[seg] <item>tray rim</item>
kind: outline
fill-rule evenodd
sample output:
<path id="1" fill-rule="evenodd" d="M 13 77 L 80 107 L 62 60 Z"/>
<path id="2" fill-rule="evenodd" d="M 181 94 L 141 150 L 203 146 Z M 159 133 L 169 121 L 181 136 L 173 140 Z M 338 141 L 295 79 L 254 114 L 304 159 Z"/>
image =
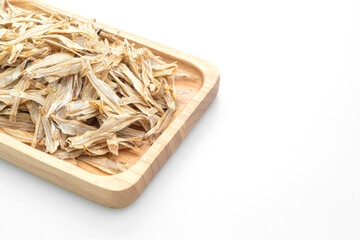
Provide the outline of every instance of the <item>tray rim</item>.
<path id="1" fill-rule="evenodd" d="M 202 114 L 214 99 L 218 91 L 220 75 L 218 68 L 206 61 L 180 51 L 127 32 L 100 22 L 96 22 L 95 25 L 103 27 L 109 32 L 114 34 L 118 33 L 120 37 L 125 38 L 160 52 L 175 59 L 179 59 L 197 70 L 202 76 L 203 83 L 201 87 L 198 91 L 186 105 L 179 114 L 156 140 L 152 145 L 134 165 L 125 172 L 116 175 L 108 176 L 102 176 L 89 173 L 71 164 L 22 143 L 5 134 L 0 133 L 0 144 L 5 146 L 12 150 L 23 153 L 33 159 L 32 166 L 37 165 L 41 168 L 51 172 L 51 177 L 47 177 L 33 169 L 27 169 L 27 170 L 69 190 L 105 206 L 116 208 L 121 208 L 130 204 L 136 200 L 159 170 L 180 144 L 192 127 L 187 125 L 187 123 L 200 106 L 202 102 L 207 101 Z M 60 13 L 81 19 L 88 20 L 88 19 L 73 13 L 48 4 L 38 0 L 10 0 L 9 3 L 33 3 Z M 23 167 L 21 162 L 14 163 L 10 156 L 7 160 L 3 157 L 1 158 L 14 164 L 20 167 Z M 90 191 L 81 192 L 79 186 L 86 187 L 91 187 Z M 102 196 L 90 196 L 99 192 Z M 171 150 L 166 149 L 171 144 Z M 64 180 L 69 177 L 69 181 Z M 164 156 L 160 157 L 161 154 L 165 154 Z M 59 179 L 53 180 L 54 177 Z M 200 118 L 198 117 L 195 122 Z"/>

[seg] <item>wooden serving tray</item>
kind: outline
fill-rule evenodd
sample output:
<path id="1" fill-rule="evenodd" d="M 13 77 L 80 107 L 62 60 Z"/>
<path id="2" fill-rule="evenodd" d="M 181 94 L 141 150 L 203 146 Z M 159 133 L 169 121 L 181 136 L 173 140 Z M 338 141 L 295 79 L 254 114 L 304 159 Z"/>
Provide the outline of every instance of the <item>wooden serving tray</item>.
<path id="1" fill-rule="evenodd" d="M 187 91 L 188 93 L 180 95 L 177 100 L 179 107 L 169 125 L 165 130 L 152 144 L 145 144 L 141 149 L 141 153 L 137 154 L 132 151 L 123 151 L 119 154 L 119 158 L 127 162 L 130 168 L 125 172 L 115 175 L 107 176 L 102 172 L 84 163 L 76 166 L 47 154 L 22 143 L 7 135 L 0 133 L 0 158 L 10 162 L 17 166 L 86 198 L 108 207 L 117 208 L 124 208 L 136 200 L 192 128 L 212 102 L 217 94 L 219 86 L 219 72 L 216 67 L 205 61 L 168 47 L 100 23 L 94 25 L 104 28 L 106 32 L 117 35 L 122 39 L 126 38 L 140 47 L 144 46 L 148 48 L 167 62 L 177 61 L 180 72 L 190 73 L 196 77 L 176 81 L 176 88 L 180 91 Z M 33 3 L 47 9 L 72 17 L 85 20 L 85 18 L 52 6 L 36 0 L 10 0 L 11 4 L 22 7 L 27 3 Z M 31 5 L 25 8 L 35 10 Z"/>

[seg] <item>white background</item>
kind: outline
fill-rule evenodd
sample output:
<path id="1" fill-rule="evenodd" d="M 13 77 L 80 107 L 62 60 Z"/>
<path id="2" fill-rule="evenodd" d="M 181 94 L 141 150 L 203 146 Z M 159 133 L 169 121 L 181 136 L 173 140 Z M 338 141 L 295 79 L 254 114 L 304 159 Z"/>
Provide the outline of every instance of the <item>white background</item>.
<path id="1" fill-rule="evenodd" d="M 335 239 L 360 239 L 360 17 L 358 1 L 305 0 L 301 1 L 160 1 L 123 1 L 47 0 L 47 2 L 183 51 L 204 59 L 219 67 L 221 74 L 220 90 L 217 99 L 138 200 L 128 208 L 117 210 L 105 208 L 75 195 L 0 160 L 0 239 L 71 239 Z"/>

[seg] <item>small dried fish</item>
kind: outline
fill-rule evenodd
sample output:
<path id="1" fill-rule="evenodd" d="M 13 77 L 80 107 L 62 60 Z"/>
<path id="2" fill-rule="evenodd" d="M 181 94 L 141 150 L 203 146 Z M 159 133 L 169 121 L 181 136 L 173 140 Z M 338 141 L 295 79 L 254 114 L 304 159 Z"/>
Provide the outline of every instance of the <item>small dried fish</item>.
<path id="1" fill-rule="evenodd" d="M 50 83 L 51 83 L 57 80 L 62 77 L 67 76 L 79 73 L 82 69 L 83 71 L 82 62 L 83 60 L 80 58 L 73 58 L 66 61 L 61 62 L 55 65 L 50 67 L 40 68 L 33 71 L 29 73 L 29 76 L 33 78 L 39 78 L 43 77 Z"/>
<path id="2" fill-rule="evenodd" d="M 70 135 L 78 135 L 83 134 L 88 131 L 94 131 L 98 129 L 96 127 L 90 126 L 78 121 L 74 120 L 70 120 L 61 118 L 54 115 L 51 115 L 52 119 L 54 119 L 57 124 L 58 128 L 65 134 Z"/>
<path id="3" fill-rule="evenodd" d="M 58 150 L 52 154 L 54 156 L 61 159 L 66 160 L 74 159 L 78 157 L 83 154 L 84 154 L 84 151 L 82 150 L 75 150 L 70 152 L 62 150 Z"/>
<path id="4" fill-rule="evenodd" d="M 33 138 L 33 134 L 30 132 L 24 130 L 10 129 L 4 128 L 0 128 L 0 132 L 2 132 L 13 137 L 18 140 L 24 143 L 31 143 Z"/>
<path id="5" fill-rule="evenodd" d="M 89 60 L 85 60 L 88 68 L 88 72 L 87 76 L 90 82 L 102 100 L 106 102 L 108 105 L 112 107 L 114 111 L 115 111 L 119 114 L 123 114 L 124 110 L 120 107 L 121 101 L 119 97 L 116 94 L 110 87 L 109 85 L 102 81 L 97 78 L 96 77 L 91 68 Z"/>
<path id="6" fill-rule="evenodd" d="M 14 68 L 11 67 L 5 70 L 4 72 L 0 73 L 0 88 L 3 88 L 9 85 L 19 78 L 23 69 L 25 66 L 24 62 L 22 65 L 21 63 L 18 67 Z"/>
<path id="7" fill-rule="evenodd" d="M 101 157 L 88 157 L 84 156 L 78 158 L 79 161 L 83 161 L 89 164 L 90 165 L 95 167 L 107 173 L 112 174 L 116 174 L 127 170 L 127 166 L 123 162 L 111 160 L 107 158 Z"/>
<path id="8" fill-rule="evenodd" d="M 111 138 L 107 139 L 107 144 L 109 149 L 111 153 L 117 156 L 118 154 L 119 148 L 119 144 L 117 139 L 116 134 L 113 134 Z"/>
<path id="9" fill-rule="evenodd" d="M 114 159 L 125 149 L 138 152 L 145 141 L 151 140 L 165 129 L 177 108 L 175 83 L 178 69 L 176 62 L 168 63 L 163 61 L 146 48 L 137 48 L 126 40 L 122 41 L 116 36 L 109 33 L 104 29 L 95 27 L 93 21 L 85 21 L 64 16 L 35 4 L 13 5 L 5 0 L 0 2 L 0 132 L 9 135 L 22 142 L 76 165 L 79 160 L 108 174 L 117 174 L 127 170 L 127 164 Z M 37 9 L 37 13 L 27 8 Z"/>
<path id="10" fill-rule="evenodd" d="M 34 131 L 34 125 L 27 123 L 19 122 L 15 123 L 8 121 L 10 120 L 4 117 L 0 117 L 0 128 L 15 129 L 27 131 Z"/>
<path id="11" fill-rule="evenodd" d="M 32 63 L 30 67 L 26 68 L 25 72 L 31 74 L 31 71 L 33 71 L 37 69 L 49 67 L 74 58 L 74 55 L 69 53 L 56 53 L 51 55 L 50 55 L 33 63 Z"/>
<path id="12" fill-rule="evenodd" d="M 16 122 L 16 116 L 20 103 L 20 98 L 19 96 L 15 96 L 14 99 L 10 114 L 9 120 L 12 122 Z M 25 91 L 29 86 L 30 85 L 28 79 L 25 77 L 23 77 L 15 87 L 14 85 L 14 89 L 23 92 L 21 91 Z"/>

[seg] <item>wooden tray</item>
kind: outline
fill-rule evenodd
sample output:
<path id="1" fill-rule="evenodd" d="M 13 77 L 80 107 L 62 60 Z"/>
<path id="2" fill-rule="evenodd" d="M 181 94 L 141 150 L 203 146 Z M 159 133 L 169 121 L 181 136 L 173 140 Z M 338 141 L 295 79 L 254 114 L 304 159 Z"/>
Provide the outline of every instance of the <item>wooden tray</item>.
<path id="1" fill-rule="evenodd" d="M 136 47 L 144 46 L 150 49 L 164 60 L 169 62 L 177 61 L 180 71 L 193 74 L 195 78 L 177 81 L 176 86 L 179 91 L 189 90 L 188 94 L 183 94 L 178 97 L 179 107 L 170 124 L 151 146 L 147 143 L 142 147 L 140 155 L 130 151 L 121 152 L 120 157 L 130 165 L 130 169 L 117 175 L 107 176 L 89 165 L 83 164 L 78 167 L 37 150 L 6 135 L 0 133 L 0 158 L 10 162 L 30 172 L 86 198 L 108 207 L 117 208 L 123 208 L 134 202 L 182 141 L 212 102 L 217 94 L 219 83 L 219 72 L 216 67 L 205 61 L 176 50 L 100 23 L 96 23 L 96 26 L 101 27 L 106 31 L 115 35 L 119 33 L 120 38 L 136 43 Z M 23 6 L 27 3 L 33 3 L 67 16 L 85 20 L 83 17 L 57 8 L 36 0 L 12 0 L 11 3 L 17 6 Z M 34 10 L 30 5 L 25 8 Z"/>

